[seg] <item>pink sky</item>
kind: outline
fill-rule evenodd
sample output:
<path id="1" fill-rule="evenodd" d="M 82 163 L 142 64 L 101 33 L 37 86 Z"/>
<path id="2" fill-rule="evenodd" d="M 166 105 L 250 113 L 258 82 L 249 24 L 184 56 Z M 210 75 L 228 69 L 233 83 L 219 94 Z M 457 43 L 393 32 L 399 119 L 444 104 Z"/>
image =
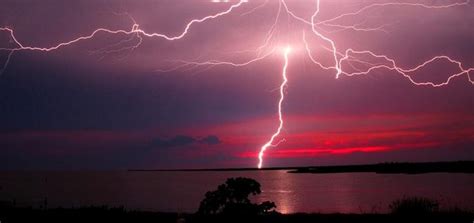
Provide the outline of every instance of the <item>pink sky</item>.
<path id="1" fill-rule="evenodd" d="M 0 80 L 0 149 L 4 155 L 0 159 L 0 169 L 91 169 L 255 167 L 257 162 L 256 154 L 278 126 L 277 107 L 283 62 L 280 47 L 291 45 L 292 49 L 287 70 L 288 84 L 282 110 L 286 122 L 279 138 L 286 141 L 266 152 L 266 166 L 323 165 L 396 161 L 426 161 L 474 159 L 474 87 L 467 74 L 453 78 L 445 87 L 417 86 L 398 73 L 388 69 L 377 69 L 365 75 L 355 76 L 341 75 L 337 80 L 335 70 L 325 70 L 313 63 L 308 56 L 303 40 L 305 31 L 313 58 L 328 66 L 333 62 L 329 44 L 314 34 L 308 26 L 282 10 L 278 18 L 279 1 L 248 1 L 227 15 L 191 26 L 185 38 L 176 41 L 121 34 L 99 33 L 93 38 L 48 52 L 21 50 L 14 53 Z M 461 62 L 464 70 L 474 66 L 474 3 L 453 0 L 449 1 L 402 1 L 433 6 L 455 4 L 451 7 L 433 9 L 405 4 L 375 7 L 359 14 L 338 19 L 335 26 L 318 26 L 320 32 L 335 42 L 339 53 L 349 49 L 370 51 L 395 59 L 398 66 L 405 68 L 415 67 L 435 56 L 443 55 Z M 132 17 L 143 31 L 178 35 L 190 20 L 225 11 L 238 1 L 214 3 L 210 1 L 78 1 L 65 3 L 58 0 L 42 1 L 4 1 L 0 3 L 0 26 L 14 30 L 15 38 L 25 46 L 50 47 L 91 33 L 98 28 L 114 30 L 130 30 L 133 25 Z M 459 70 L 456 64 L 441 58 L 409 75 L 413 81 L 441 84 Z M 324 21 L 345 13 L 355 12 L 374 3 L 387 3 L 391 1 L 322 1 L 316 21 Z M 316 1 L 286 0 L 288 10 L 309 21 L 316 8 Z M 207 61 L 214 60 L 244 63 L 267 53 L 268 57 L 246 66 L 182 66 L 181 60 Z M 346 62 L 342 63 L 344 70 L 351 73 L 366 69 L 369 64 L 389 64 L 382 59 L 358 54 L 358 59 L 368 63 L 351 66 Z M 18 48 L 7 31 L 0 33 L 0 48 Z M 340 28 L 355 24 L 360 28 L 383 28 L 383 30 L 367 31 Z M 273 25 L 274 30 L 260 54 L 254 50 L 263 44 Z M 2 50 L 0 54 L 0 62 L 6 61 L 9 51 Z"/>

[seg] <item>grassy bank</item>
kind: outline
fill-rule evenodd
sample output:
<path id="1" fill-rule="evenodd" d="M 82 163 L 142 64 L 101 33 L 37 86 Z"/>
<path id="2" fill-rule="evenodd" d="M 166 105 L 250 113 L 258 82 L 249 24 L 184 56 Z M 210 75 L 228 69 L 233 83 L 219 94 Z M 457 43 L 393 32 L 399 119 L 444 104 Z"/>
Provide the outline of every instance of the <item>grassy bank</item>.
<path id="1" fill-rule="evenodd" d="M 472 222 L 474 219 L 474 213 L 465 211 L 456 210 L 444 211 L 414 215 L 392 214 L 320 214 L 316 213 L 312 214 L 282 214 L 274 213 L 266 215 L 255 216 L 231 215 L 219 215 L 205 216 L 194 214 L 187 214 L 152 212 L 127 210 L 122 208 L 95 207 L 43 209 L 39 209 L 12 207 L 2 207 L 0 210 L 0 221 L 3 223 L 26 222 L 50 222 L 48 223 L 62 222 L 108 222 L 192 222 L 260 222 L 276 223 L 283 222 L 382 222 Z"/>

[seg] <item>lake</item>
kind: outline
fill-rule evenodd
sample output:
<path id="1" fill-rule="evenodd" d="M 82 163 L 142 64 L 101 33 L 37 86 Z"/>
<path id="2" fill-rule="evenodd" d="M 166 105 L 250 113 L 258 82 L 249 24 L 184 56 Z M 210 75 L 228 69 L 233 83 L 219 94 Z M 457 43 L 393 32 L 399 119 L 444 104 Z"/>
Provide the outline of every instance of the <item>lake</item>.
<path id="1" fill-rule="evenodd" d="M 406 196 L 423 196 L 439 200 L 443 207 L 453 206 L 474 209 L 474 174 L 435 173 L 414 175 L 396 174 L 352 173 L 324 174 L 292 174 L 282 170 L 266 171 L 192 172 L 159 172 L 107 171 L 97 172 L 89 171 L 27 172 L 9 171 L 0 172 L 0 201 L 15 201 L 16 205 L 40 207 L 47 200 L 48 207 L 75 207 L 89 205 L 123 206 L 132 209 L 173 212 L 195 212 L 206 191 L 213 190 L 229 177 L 247 177 L 254 178 L 262 184 L 262 194 L 252 199 L 257 202 L 268 200 L 276 202 L 278 211 L 285 213 L 306 212 L 339 213 L 349 213 L 386 212 L 389 203 L 394 200 Z"/>

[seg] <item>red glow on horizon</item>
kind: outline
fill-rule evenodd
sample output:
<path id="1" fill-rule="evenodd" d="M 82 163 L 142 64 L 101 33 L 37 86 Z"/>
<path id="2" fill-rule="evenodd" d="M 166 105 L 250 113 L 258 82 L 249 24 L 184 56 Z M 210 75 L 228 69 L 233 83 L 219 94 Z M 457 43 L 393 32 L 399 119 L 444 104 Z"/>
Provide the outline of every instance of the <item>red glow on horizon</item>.
<path id="1" fill-rule="evenodd" d="M 386 151 L 392 149 L 388 146 L 370 146 L 366 147 L 362 147 L 342 148 L 335 149 L 323 148 L 313 148 L 291 149 L 281 149 L 273 151 L 266 155 L 270 157 L 281 158 L 305 157 L 313 157 L 325 154 L 329 154 L 340 155 L 348 154 L 356 152 L 377 152 Z M 254 158 L 258 156 L 258 153 L 250 152 L 246 152 L 239 154 L 239 157 L 246 158 Z"/>
<path id="2" fill-rule="evenodd" d="M 275 158 L 288 158 L 311 157 L 316 157 L 326 155 L 346 155 L 354 153 L 367 153 L 384 152 L 402 149 L 409 149 L 426 148 L 435 147 L 441 144 L 437 142 L 428 142 L 426 143 L 409 143 L 394 145 L 365 146 L 347 147 L 320 148 L 305 148 L 287 149 L 283 149 L 275 150 L 268 154 L 267 156 Z M 258 156 L 258 154 L 254 152 L 245 152 L 238 154 L 238 157 L 245 158 L 254 158 Z"/>

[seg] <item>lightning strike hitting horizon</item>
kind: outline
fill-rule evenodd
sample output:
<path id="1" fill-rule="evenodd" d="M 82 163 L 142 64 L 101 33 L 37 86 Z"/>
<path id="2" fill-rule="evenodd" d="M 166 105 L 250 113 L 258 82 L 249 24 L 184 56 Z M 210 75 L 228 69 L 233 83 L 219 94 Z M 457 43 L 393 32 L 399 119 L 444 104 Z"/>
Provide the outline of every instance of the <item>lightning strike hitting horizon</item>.
<path id="1" fill-rule="evenodd" d="M 454 79 L 465 75 L 468 82 L 474 85 L 474 81 L 470 75 L 474 71 L 474 67 L 465 67 L 462 62 L 445 55 L 436 55 L 418 65 L 411 67 L 403 67 L 394 59 L 385 54 L 378 53 L 370 50 L 349 48 L 341 49 L 336 40 L 329 35 L 346 31 L 359 32 L 381 32 L 390 35 L 386 28 L 391 26 L 397 22 L 368 26 L 365 21 L 352 24 L 347 24 L 341 21 L 346 18 L 358 17 L 377 9 L 382 9 L 390 7 L 399 8 L 409 7 L 427 10 L 441 10 L 456 7 L 461 7 L 470 5 L 470 0 L 458 1 L 453 3 L 432 5 L 420 3 L 394 2 L 369 4 L 354 11 L 340 14 L 324 20 L 319 18 L 322 9 L 320 0 L 314 0 L 315 8 L 309 19 L 300 16 L 291 9 L 285 0 L 278 0 L 278 8 L 267 32 L 263 36 L 263 43 L 252 49 L 242 49 L 232 54 L 243 54 L 252 53 L 251 57 L 243 61 L 235 61 L 219 59 L 196 60 L 170 59 L 169 61 L 177 65 L 164 69 L 157 69 L 161 72 L 168 72 L 180 69 L 193 69 L 201 65 L 208 69 L 218 65 L 226 65 L 236 67 L 242 67 L 266 59 L 279 51 L 283 41 L 286 46 L 283 50 L 284 65 L 281 73 L 282 81 L 279 87 L 278 116 L 279 124 L 277 129 L 270 138 L 260 149 L 258 153 L 258 169 L 263 166 L 264 155 L 266 150 L 279 144 L 282 140 L 276 143 L 274 142 L 284 128 L 284 118 L 282 112 L 282 107 L 288 82 L 287 71 L 289 63 L 289 55 L 292 50 L 290 46 L 297 46 L 297 43 L 280 40 L 277 35 L 282 17 L 287 16 L 287 24 L 290 19 L 301 25 L 301 43 L 304 47 L 304 51 L 309 60 L 323 70 L 334 71 L 336 80 L 342 76 L 349 77 L 368 74 L 379 69 L 389 70 L 399 74 L 415 86 L 441 87 L 447 85 Z M 20 51 L 33 51 L 50 52 L 79 42 L 93 39 L 99 32 L 113 35 L 122 34 L 130 37 L 114 44 L 107 45 L 92 53 L 104 55 L 126 51 L 132 51 L 140 47 L 144 38 L 157 38 L 167 41 L 183 40 L 195 25 L 225 16 L 229 16 L 243 6 L 249 0 L 239 0 L 238 2 L 231 4 L 226 10 L 189 21 L 178 35 L 171 35 L 155 32 L 148 32 L 140 28 L 139 24 L 130 16 L 133 23 L 130 29 L 110 29 L 101 27 L 88 34 L 48 47 L 36 46 L 30 46 L 23 44 L 15 34 L 14 29 L 9 27 L 0 27 L 0 32 L 7 32 L 14 47 L 0 47 L 0 51 L 6 51 L 6 58 L 1 67 L 0 74 L 4 73 L 15 52 Z M 423 68 L 430 66 L 439 61 L 444 61 L 456 66 L 457 70 L 452 73 L 443 82 L 427 81 L 417 81 L 412 75 L 417 72 L 421 72 Z M 309 33 L 318 41 L 318 45 L 329 53 L 332 62 L 318 60 L 313 54 L 312 48 L 315 46 L 308 39 Z M 270 2 L 266 0 L 261 4 L 240 13 L 240 16 L 248 16 L 267 6 Z M 213 0 L 210 2 L 228 4 L 229 1 Z"/>
<path id="2" fill-rule="evenodd" d="M 259 161 L 258 166 L 259 170 L 262 167 L 263 163 L 263 158 L 265 150 L 270 147 L 276 146 L 280 143 L 278 143 L 274 145 L 273 143 L 275 139 L 279 135 L 282 130 L 284 123 L 282 111 L 282 106 L 284 99 L 285 93 L 285 89 L 287 86 L 288 81 L 287 74 L 289 55 L 291 51 L 291 47 L 287 46 L 284 50 L 283 55 L 284 59 L 284 63 L 282 71 L 282 82 L 279 89 L 280 94 L 280 98 L 278 104 L 278 113 L 279 125 L 276 131 L 271 137 L 268 142 L 267 142 L 262 146 L 258 155 Z"/>

